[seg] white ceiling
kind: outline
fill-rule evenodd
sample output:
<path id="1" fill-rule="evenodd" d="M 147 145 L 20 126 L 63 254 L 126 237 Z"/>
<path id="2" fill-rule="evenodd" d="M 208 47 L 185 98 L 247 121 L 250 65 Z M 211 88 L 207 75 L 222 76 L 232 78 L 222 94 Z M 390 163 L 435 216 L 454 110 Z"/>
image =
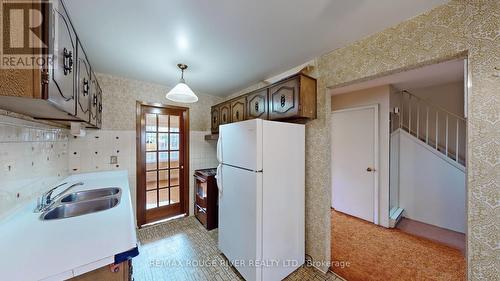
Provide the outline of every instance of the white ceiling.
<path id="1" fill-rule="evenodd" d="M 337 95 L 379 86 L 392 84 L 396 88 L 401 90 L 405 89 L 407 90 L 416 89 L 462 81 L 464 80 L 464 59 L 458 59 L 430 65 L 382 77 L 367 81 L 352 84 L 330 90 L 330 94 Z"/>
<path id="2" fill-rule="evenodd" d="M 176 66 L 177 62 L 190 65 L 185 76 L 187 82 L 195 91 L 224 96 L 251 84 L 282 72 L 311 59 L 424 12 L 447 1 L 443 0 L 318 0 L 311 1 L 303 0 L 212 0 L 208 1 L 186 0 L 149 0 L 145 1 L 131 0 L 65 0 L 74 25 L 83 42 L 90 60 L 96 71 L 173 86 L 177 83 L 180 73 Z"/>

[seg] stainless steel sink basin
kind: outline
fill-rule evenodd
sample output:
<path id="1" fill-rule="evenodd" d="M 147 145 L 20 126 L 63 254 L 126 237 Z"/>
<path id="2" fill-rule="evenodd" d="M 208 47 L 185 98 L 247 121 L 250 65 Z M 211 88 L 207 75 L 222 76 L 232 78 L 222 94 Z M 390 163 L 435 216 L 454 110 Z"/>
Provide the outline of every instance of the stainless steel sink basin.
<path id="1" fill-rule="evenodd" d="M 67 218 L 86 214 L 93 213 L 105 210 L 110 209 L 118 205 L 120 201 L 118 197 L 108 197 L 96 199 L 63 204 L 57 205 L 42 214 L 40 218 L 43 220 L 49 220 Z"/>
<path id="2" fill-rule="evenodd" d="M 81 191 L 69 194 L 63 197 L 60 201 L 63 203 L 75 202 L 100 198 L 109 196 L 120 195 L 121 189 L 116 187 L 112 187 L 110 188 L 105 188 Z"/>

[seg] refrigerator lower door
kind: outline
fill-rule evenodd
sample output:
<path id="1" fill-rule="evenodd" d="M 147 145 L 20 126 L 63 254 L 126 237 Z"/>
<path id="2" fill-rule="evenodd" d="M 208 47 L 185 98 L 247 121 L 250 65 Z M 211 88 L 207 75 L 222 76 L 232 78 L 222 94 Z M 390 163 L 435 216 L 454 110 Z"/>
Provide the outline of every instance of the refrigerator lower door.
<path id="1" fill-rule="evenodd" d="M 247 281 L 262 281 L 262 272 L 259 263 L 262 253 L 262 179 L 262 173 L 254 172 L 225 165 L 222 165 L 220 174 L 223 187 L 223 191 L 220 195 L 219 202 L 219 223 L 218 244 L 219 248 L 228 259 L 245 279 Z"/>

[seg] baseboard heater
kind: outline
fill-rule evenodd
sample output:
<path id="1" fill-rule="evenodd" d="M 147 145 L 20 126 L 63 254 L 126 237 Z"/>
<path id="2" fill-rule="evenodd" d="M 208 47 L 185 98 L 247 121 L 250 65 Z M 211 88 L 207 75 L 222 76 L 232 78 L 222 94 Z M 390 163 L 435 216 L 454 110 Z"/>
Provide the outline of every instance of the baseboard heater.
<path id="1" fill-rule="evenodd" d="M 389 227 L 392 228 L 394 228 L 402 217 L 402 216 L 404 209 L 397 207 L 398 208 L 393 208 L 390 213 Z"/>

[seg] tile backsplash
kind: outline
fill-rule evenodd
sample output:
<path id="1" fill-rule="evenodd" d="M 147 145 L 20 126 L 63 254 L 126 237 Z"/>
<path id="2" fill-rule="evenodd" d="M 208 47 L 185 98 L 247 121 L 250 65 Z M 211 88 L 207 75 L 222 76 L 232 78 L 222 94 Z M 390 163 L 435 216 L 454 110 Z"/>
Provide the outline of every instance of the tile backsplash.
<path id="1" fill-rule="evenodd" d="M 68 130 L 43 124 L 37 123 L 8 116 L 0 115 L 0 217 L 5 216 L 22 204 L 38 196 L 68 175 Z"/>
<path id="2" fill-rule="evenodd" d="M 69 173 L 79 173 L 112 170 L 127 170 L 129 175 L 129 180 L 133 205 L 135 215 L 136 197 L 136 132 L 133 130 L 88 130 L 86 136 L 82 137 L 70 137 L 68 155 Z M 196 169 L 216 167 L 217 163 L 216 156 L 216 141 L 205 141 L 204 136 L 211 132 L 205 131 L 190 131 L 190 169 L 189 174 L 192 175 Z M 194 182 L 191 178 L 190 183 L 190 213 L 193 214 L 193 194 Z M 116 163 L 112 163 L 111 157 L 116 157 Z"/>

